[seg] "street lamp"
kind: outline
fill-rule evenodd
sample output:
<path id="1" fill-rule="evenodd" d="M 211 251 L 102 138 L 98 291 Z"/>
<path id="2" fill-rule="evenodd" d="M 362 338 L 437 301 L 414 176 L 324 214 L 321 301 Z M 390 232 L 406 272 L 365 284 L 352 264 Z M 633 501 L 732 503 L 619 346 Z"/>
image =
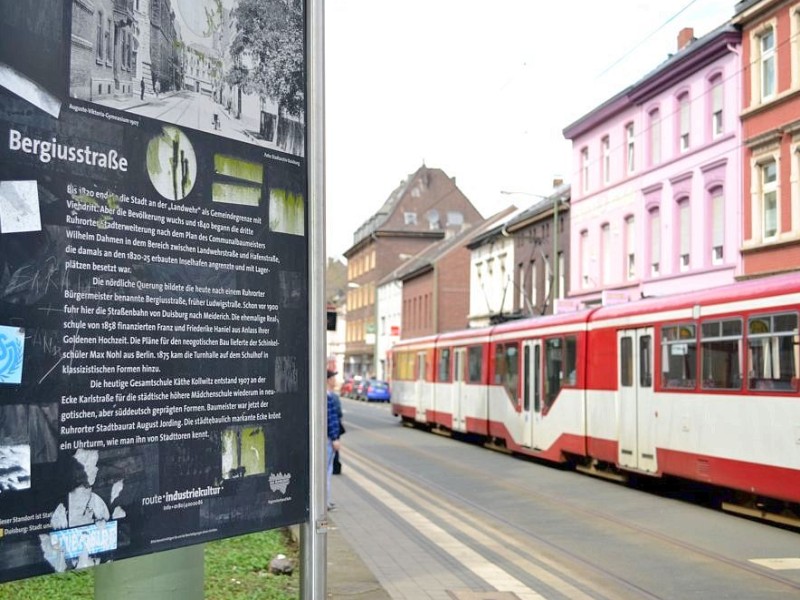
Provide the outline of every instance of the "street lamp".
<path id="1" fill-rule="evenodd" d="M 552 260 L 553 282 L 552 286 L 553 292 L 553 311 L 555 314 L 555 300 L 559 298 L 559 270 L 558 247 L 558 209 L 560 193 L 556 192 L 550 195 L 544 195 L 521 191 L 513 191 L 501 190 L 500 193 L 504 195 L 512 195 L 516 194 L 529 196 L 541 199 L 552 199 L 553 205 L 553 255 Z"/>

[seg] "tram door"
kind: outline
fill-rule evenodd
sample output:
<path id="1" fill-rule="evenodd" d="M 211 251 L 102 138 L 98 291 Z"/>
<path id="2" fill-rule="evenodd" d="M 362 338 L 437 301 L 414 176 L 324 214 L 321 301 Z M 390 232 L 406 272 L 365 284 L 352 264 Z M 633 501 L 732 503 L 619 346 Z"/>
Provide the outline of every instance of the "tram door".
<path id="1" fill-rule="evenodd" d="M 466 353 L 466 348 L 455 348 L 453 355 L 453 385 L 451 386 L 452 426 L 453 431 L 466 431 L 463 409 L 464 374 Z"/>
<path id="2" fill-rule="evenodd" d="M 416 400 L 416 421 L 426 422 L 426 409 L 428 402 L 424 396 L 430 392 L 426 387 L 426 352 L 417 352 L 417 377 L 414 388 L 415 393 L 414 396 Z"/>
<path id="3" fill-rule="evenodd" d="M 618 332 L 618 349 L 619 421 L 618 425 L 619 437 L 619 454 L 618 459 L 621 466 L 647 472 L 657 472 L 657 463 L 655 449 L 655 422 L 656 416 L 655 399 L 653 391 L 653 328 L 643 328 Z"/>
<path id="4" fill-rule="evenodd" d="M 542 371 L 541 358 L 541 340 L 523 342 L 523 365 L 522 372 L 523 416 L 524 421 L 523 434 L 523 445 L 533 448 L 540 448 L 539 438 L 541 438 L 541 392 L 541 375 Z"/>

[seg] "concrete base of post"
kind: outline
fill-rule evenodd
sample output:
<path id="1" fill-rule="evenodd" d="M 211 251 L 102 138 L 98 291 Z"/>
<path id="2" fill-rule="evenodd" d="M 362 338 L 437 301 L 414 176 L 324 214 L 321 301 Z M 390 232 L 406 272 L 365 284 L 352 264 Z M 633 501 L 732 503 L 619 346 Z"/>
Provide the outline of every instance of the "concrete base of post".
<path id="1" fill-rule="evenodd" d="M 174 600 L 178 598 L 182 600 L 204 600 L 204 545 L 197 545 L 184 548 L 141 556 L 117 562 L 106 563 L 95 568 L 95 600 Z"/>

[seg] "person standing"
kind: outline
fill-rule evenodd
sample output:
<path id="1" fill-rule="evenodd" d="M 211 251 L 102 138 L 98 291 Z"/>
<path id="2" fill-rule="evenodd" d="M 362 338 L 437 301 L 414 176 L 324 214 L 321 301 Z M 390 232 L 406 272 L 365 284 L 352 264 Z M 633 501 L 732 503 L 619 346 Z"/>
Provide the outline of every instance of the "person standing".
<path id="1" fill-rule="evenodd" d="M 340 423 L 338 407 L 340 403 L 338 396 L 335 392 L 335 388 L 337 371 L 333 371 L 329 369 L 327 371 L 327 457 L 326 488 L 327 510 L 334 510 L 336 506 L 331 497 L 331 478 L 333 471 L 334 454 L 340 450 L 340 441 L 339 441 L 341 425 Z"/>
<path id="2" fill-rule="evenodd" d="M 334 393 L 335 403 L 340 425 L 339 430 L 339 438 L 345 433 L 345 426 L 343 420 L 343 413 L 340 398 L 338 394 Z M 337 475 L 341 474 L 341 469 L 342 467 L 340 459 L 340 454 L 338 450 L 334 451 L 333 468 L 332 475 Z"/>
<path id="3" fill-rule="evenodd" d="M 142 76 L 140 83 L 140 99 L 144 100 L 145 86 L 145 81 L 143 77 Z"/>

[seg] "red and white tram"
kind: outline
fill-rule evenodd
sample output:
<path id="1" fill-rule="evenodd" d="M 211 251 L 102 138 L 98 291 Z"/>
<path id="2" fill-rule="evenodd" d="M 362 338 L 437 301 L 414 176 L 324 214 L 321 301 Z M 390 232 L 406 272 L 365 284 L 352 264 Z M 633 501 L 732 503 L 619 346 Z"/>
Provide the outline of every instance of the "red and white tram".
<path id="1" fill-rule="evenodd" d="M 407 422 L 481 436 L 514 452 L 557 462 L 571 461 L 584 470 L 675 476 L 737 491 L 739 499 L 747 499 L 761 517 L 765 502 L 796 510 L 800 499 L 800 275 L 793 274 L 739 283 L 730 286 L 552 316 L 515 321 L 493 326 L 401 341 L 393 349 L 393 412 Z"/>

